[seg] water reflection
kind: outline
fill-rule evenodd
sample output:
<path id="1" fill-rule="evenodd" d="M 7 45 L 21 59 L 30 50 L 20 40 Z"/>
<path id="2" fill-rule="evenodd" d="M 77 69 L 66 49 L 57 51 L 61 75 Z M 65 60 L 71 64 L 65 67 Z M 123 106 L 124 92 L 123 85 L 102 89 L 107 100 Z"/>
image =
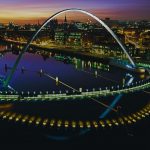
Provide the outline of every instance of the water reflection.
<path id="1" fill-rule="evenodd" d="M 94 88 L 97 89 L 104 87 L 108 87 L 113 85 L 122 84 L 126 73 L 127 71 L 116 68 L 109 66 L 105 61 L 101 60 L 100 61 L 92 59 L 82 58 L 73 56 L 69 56 L 65 54 L 52 52 L 33 48 L 29 48 L 28 52 L 26 52 L 17 69 L 12 79 L 10 84 L 15 90 L 22 91 L 22 90 L 29 91 L 62 91 L 71 90 L 63 85 L 58 84 L 53 80 L 43 75 L 43 71 L 44 72 L 56 79 L 57 78 L 64 83 L 78 90 L 81 88 L 86 91 Z M 2 49 L 1 53 L 4 57 L 1 57 L 0 70 L 0 75 L 7 76 L 15 61 L 23 47 L 22 45 L 12 44 L 1 44 Z M 139 79 L 137 76 L 135 80 Z"/>

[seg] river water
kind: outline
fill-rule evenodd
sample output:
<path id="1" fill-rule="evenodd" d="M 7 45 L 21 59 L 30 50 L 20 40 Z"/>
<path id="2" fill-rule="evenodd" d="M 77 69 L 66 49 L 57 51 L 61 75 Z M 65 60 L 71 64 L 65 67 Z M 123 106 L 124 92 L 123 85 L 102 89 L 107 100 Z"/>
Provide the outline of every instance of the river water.
<path id="1" fill-rule="evenodd" d="M 14 74 L 12 79 L 9 84 L 11 87 L 17 91 L 51 91 L 49 92 L 55 91 L 56 93 L 60 91 L 65 92 L 66 90 L 70 90 L 74 89 L 79 90 L 81 87 L 83 91 L 96 89 L 109 87 L 123 84 L 123 81 L 127 73 L 131 74 L 135 77 L 134 82 L 140 79 L 138 76 L 130 72 L 117 68 L 109 66 L 106 62 L 79 58 L 75 57 L 67 56 L 63 54 L 51 52 L 45 52 L 44 50 L 40 51 L 37 49 L 32 49 L 24 54 Z M 0 43 L 0 76 L 6 77 L 10 72 L 16 59 L 17 59 L 19 52 L 22 47 L 15 44 Z M 71 87 L 66 86 L 63 84 L 56 84 L 56 81 L 51 78 L 57 79 L 56 78 L 66 84 Z M 46 73 L 49 76 L 46 76 L 39 71 Z"/>

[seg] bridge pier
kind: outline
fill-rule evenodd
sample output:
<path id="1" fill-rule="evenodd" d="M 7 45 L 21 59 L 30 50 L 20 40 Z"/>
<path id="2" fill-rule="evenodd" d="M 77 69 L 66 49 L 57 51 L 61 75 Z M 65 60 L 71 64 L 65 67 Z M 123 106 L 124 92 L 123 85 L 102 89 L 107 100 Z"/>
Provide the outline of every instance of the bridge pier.
<path id="1" fill-rule="evenodd" d="M 43 70 L 41 68 L 40 70 L 39 74 L 40 72 L 40 78 L 42 76 L 43 72 Z"/>
<path id="2" fill-rule="evenodd" d="M 95 72 L 95 76 L 96 78 L 98 74 L 96 70 Z"/>
<path id="3" fill-rule="evenodd" d="M 56 84 L 58 87 L 59 80 L 57 76 L 56 79 Z"/>

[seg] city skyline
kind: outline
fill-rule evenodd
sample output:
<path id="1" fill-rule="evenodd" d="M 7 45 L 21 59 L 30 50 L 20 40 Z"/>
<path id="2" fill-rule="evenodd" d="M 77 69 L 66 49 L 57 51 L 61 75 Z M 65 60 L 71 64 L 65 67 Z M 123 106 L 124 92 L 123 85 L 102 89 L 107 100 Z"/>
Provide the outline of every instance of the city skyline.
<path id="1" fill-rule="evenodd" d="M 17 24 L 32 23 L 36 23 L 38 19 L 41 23 L 43 21 L 50 16 L 60 10 L 68 8 L 72 8 L 74 7 L 84 9 L 90 12 L 103 19 L 106 17 L 109 17 L 114 20 L 148 20 L 150 19 L 150 15 L 148 12 L 150 4 L 149 0 L 112 0 L 114 1 L 108 0 L 107 1 L 101 0 L 102 1 L 94 0 L 89 0 L 83 1 L 79 0 L 75 1 L 63 0 L 64 1 L 54 0 L 56 1 L 52 0 L 51 1 L 47 0 L 39 1 L 41 0 L 25 0 L 14 0 L 13 2 L 9 0 L 2 0 L 0 4 L 1 9 L 0 12 L 0 23 L 2 23 L 6 24 L 11 21 L 17 23 Z M 71 16 L 70 14 L 70 18 L 75 19 Z"/>

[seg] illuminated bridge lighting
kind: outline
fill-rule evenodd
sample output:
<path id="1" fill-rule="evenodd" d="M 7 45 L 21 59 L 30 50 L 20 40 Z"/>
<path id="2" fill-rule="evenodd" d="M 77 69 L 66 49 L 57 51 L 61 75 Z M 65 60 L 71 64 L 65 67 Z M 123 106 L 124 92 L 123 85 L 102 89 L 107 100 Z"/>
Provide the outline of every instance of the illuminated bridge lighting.
<path id="1" fill-rule="evenodd" d="M 138 86 L 138 83 L 131 87 L 130 86 L 122 89 L 121 88 L 117 90 L 107 89 L 108 90 L 103 90 L 83 92 L 80 94 L 66 95 L 68 94 L 41 94 L 43 93 L 36 95 L 38 96 L 32 95 L 34 96 L 25 96 L 20 98 L 20 95 L 13 95 L 3 94 L 3 92 L 0 96 L 0 101 L 35 101 L 35 100 L 39 101 L 44 101 L 59 100 L 75 99 L 84 98 L 88 98 L 104 96 L 110 96 L 120 94 L 127 94 L 143 90 L 150 88 L 150 81 L 148 80 L 146 80 L 142 85 L 141 82 Z"/>
<path id="2" fill-rule="evenodd" d="M 113 127 L 131 125 L 136 123 L 145 118 L 150 116 L 150 104 L 149 104 L 145 106 L 140 110 L 136 112 L 126 116 L 121 116 L 118 118 L 107 119 L 97 120 L 92 121 L 92 120 L 83 121 L 83 120 L 78 121 L 72 120 L 72 121 L 60 119 L 59 120 L 55 119 L 46 118 L 38 117 L 27 115 L 18 114 L 14 112 L 0 111 L 0 118 L 3 119 L 16 122 L 20 121 L 27 124 L 29 123 L 30 125 L 31 123 L 36 126 L 38 125 L 44 128 L 46 126 L 52 128 L 52 127 L 63 128 L 91 128 L 89 129 L 96 128 L 109 128 Z"/>

